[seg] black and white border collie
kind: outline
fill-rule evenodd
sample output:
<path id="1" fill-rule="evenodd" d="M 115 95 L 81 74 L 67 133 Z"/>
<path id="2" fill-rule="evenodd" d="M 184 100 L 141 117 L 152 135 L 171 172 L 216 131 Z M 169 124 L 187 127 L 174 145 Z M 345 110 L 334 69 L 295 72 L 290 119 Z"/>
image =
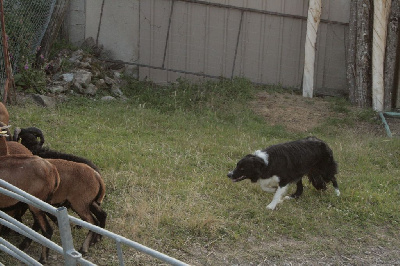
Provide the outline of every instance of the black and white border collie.
<path id="1" fill-rule="evenodd" d="M 332 182 L 338 197 L 340 193 L 335 175 L 337 174 L 337 165 L 333 157 L 332 151 L 325 142 L 315 137 L 307 137 L 307 138 L 271 146 L 263 150 L 258 150 L 253 154 L 247 155 L 238 162 L 236 168 L 232 171 L 228 173 L 228 177 L 234 182 L 238 182 L 248 178 L 254 183 L 258 182 L 263 190 L 267 192 L 275 193 L 272 201 L 266 208 L 274 210 L 286 192 L 289 184 L 296 183 L 297 187 L 296 191 L 290 196 L 286 196 L 284 199 L 297 198 L 302 194 L 303 190 L 302 177 L 306 175 L 314 187 L 318 190 L 325 190 L 327 183 Z"/>

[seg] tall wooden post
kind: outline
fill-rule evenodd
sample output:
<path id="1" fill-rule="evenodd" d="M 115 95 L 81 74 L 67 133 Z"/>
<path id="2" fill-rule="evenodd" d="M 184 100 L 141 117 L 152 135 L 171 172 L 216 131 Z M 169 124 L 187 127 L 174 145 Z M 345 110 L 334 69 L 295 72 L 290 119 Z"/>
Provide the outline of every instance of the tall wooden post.
<path id="1" fill-rule="evenodd" d="M 317 33 L 321 15 L 322 7 L 321 0 L 310 0 L 309 3 L 308 15 L 307 24 L 307 29 L 305 45 L 305 58 L 303 80 L 303 97 L 313 98 L 314 82 L 315 62 L 315 58 Z"/>
<path id="2" fill-rule="evenodd" d="M 373 35 L 372 68 L 372 99 L 373 109 L 377 111 L 384 111 L 384 65 L 386 46 L 387 28 L 389 13 L 391 5 L 391 0 L 374 0 L 374 12 L 373 31 Z"/>

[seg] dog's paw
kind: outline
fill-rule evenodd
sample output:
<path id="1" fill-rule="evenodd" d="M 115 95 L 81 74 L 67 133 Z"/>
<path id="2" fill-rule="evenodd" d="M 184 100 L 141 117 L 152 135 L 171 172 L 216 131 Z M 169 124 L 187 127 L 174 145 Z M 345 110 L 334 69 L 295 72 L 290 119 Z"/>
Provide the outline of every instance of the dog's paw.
<path id="1" fill-rule="evenodd" d="M 286 196 L 285 195 L 284 200 L 290 200 L 295 198 L 291 196 L 290 196 Z"/>
<path id="2" fill-rule="evenodd" d="M 276 207 L 277 206 L 273 204 L 269 204 L 269 206 L 268 204 L 266 208 L 270 210 L 274 210 Z"/>
<path id="3" fill-rule="evenodd" d="M 262 187 L 262 190 L 269 193 L 275 193 L 277 189 L 278 188 L 266 187 Z"/>

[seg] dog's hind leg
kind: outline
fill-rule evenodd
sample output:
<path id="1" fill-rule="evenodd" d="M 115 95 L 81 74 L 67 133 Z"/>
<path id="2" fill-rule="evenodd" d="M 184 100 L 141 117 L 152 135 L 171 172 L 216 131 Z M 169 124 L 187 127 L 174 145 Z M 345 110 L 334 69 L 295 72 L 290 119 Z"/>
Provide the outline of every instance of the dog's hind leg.
<path id="1" fill-rule="evenodd" d="M 333 187 L 335 188 L 335 192 L 337 196 L 340 196 L 340 192 L 337 182 L 336 177 L 333 177 L 332 179 Z"/>
<path id="2" fill-rule="evenodd" d="M 335 175 L 337 170 L 336 169 L 336 164 L 331 164 L 330 166 L 325 168 L 325 173 L 323 173 L 323 183 L 325 184 L 331 182 L 332 182 L 335 192 L 337 196 L 340 196 L 340 192 L 339 189 Z"/>
<path id="3" fill-rule="evenodd" d="M 275 194 L 274 195 L 272 202 L 268 205 L 267 204 L 267 209 L 273 210 L 275 209 L 277 204 L 281 202 L 282 198 L 283 195 L 285 194 L 288 187 L 288 184 L 284 186 L 283 187 L 279 186 Z"/>

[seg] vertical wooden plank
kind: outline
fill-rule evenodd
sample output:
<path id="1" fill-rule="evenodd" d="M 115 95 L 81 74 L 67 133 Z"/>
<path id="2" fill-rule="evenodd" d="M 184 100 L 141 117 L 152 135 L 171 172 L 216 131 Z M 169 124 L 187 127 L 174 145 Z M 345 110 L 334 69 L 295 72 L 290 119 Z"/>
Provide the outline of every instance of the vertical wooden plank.
<path id="1" fill-rule="evenodd" d="M 303 21 L 298 19 L 288 17 L 283 19 L 282 24 L 282 42 L 281 53 L 280 82 L 283 86 L 292 87 L 300 87 L 302 75 L 300 73 L 298 67 L 300 59 L 301 61 L 300 55 L 302 51 L 301 48 L 302 46 L 299 47 L 300 40 L 302 39 L 302 33 Z M 299 15 L 303 13 L 303 5 L 304 5 L 302 1 L 285 1 L 282 7 L 282 12 L 284 13 L 295 14 Z"/>
<path id="2" fill-rule="evenodd" d="M 207 42 L 209 41 L 208 34 L 209 28 L 206 27 L 207 23 L 211 27 L 214 25 L 208 23 L 209 15 L 209 7 L 205 5 L 195 4 L 187 4 L 187 15 L 188 37 L 186 41 L 188 49 L 186 51 L 185 57 L 187 62 L 184 70 L 193 73 L 206 73 L 207 66 L 206 63 L 206 56 L 205 56 L 208 52 Z M 185 74 L 185 79 L 194 82 L 204 80 L 204 77 L 197 75 Z"/>
<path id="3" fill-rule="evenodd" d="M 321 3 L 323 4 L 321 19 L 329 19 L 333 21 L 344 22 L 342 23 L 347 23 L 349 22 L 350 12 L 350 1 L 348 0 L 325 0 Z M 328 6 L 330 8 L 324 8 Z"/>
<path id="4" fill-rule="evenodd" d="M 248 78 L 254 82 L 260 82 L 258 79 L 258 72 L 260 71 L 258 68 L 258 62 L 260 59 L 259 54 L 260 44 L 262 39 L 260 35 L 258 30 L 260 27 L 261 22 L 262 14 L 253 14 L 249 12 L 245 12 L 244 14 L 241 43 L 240 46 L 240 55 L 239 59 L 240 65 L 240 70 L 238 73 L 239 76 L 243 76 Z"/>
<path id="5" fill-rule="evenodd" d="M 275 16 L 271 16 L 265 15 L 265 28 L 263 32 L 264 46 L 263 60 L 262 69 L 262 83 L 277 84 L 282 83 L 279 77 L 281 57 L 280 55 L 281 39 L 280 31 L 281 23 L 281 18 Z"/>
<path id="6" fill-rule="evenodd" d="M 265 44 L 265 26 L 266 16 L 264 15 L 262 16 L 261 17 L 261 23 L 259 28 L 260 42 L 258 54 L 259 60 L 257 65 L 258 71 L 257 81 L 258 79 L 261 84 L 263 80 L 264 68 L 263 70 L 263 65 L 265 61 L 265 48 L 264 50 Z M 265 10 L 266 6 L 266 2 L 264 2 L 260 4 L 260 10 Z"/>
<path id="7" fill-rule="evenodd" d="M 325 25 L 327 24 L 321 26 L 321 39 L 325 37 L 324 45 L 324 49 L 317 50 L 320 57 L 317 63 L 318 67 L 317 72 L 317 88 L 324 92 L 328 92 L 336 89 L 340 90 L 340 95 L 347 90 L 346 74 L 346 66 L 345 61 L 346 57 L 346 53 L 344 45 L 345 39 L 344 27 L 339 25 Z"/>
<path id="8" fill-rule="evenodd" d="M 261 14 L 253 14 L 249 12 L 245 12 L 243 18 L 241 33 L 239 41 L 239 45 L 236 57 L 236 62 L 234 74 L 236 76 L 243 76 L 248 78 L 254 82 L 261 82 L 265 72 L 264 63 L 271 62 L 267 59 L 266 61 L 264 53 L 268 53 L 269 49 L 265 49 L 260 45 L 268 42 L 264 36 L 265 31 L 261 33 L 259 29 L 265 29 L 265 15 Z M 262 3 L 253 3 L 252 8 L 262 8 Z M 258 4 L 258 6 L 254 5 Z"/>
<path id="9" fill-rule="evenodd" d="M 240 47 L 235 75 L 244 76 L 255 82 L 281 84 L 285 86 L 298 86 L 301 80 L 298 68 L 301 53 L 298 46 L 302 37 L 301 33 L 303 25 L 298 19 L 288 18 L 279 18 L 281 17 L 262 14 L 251 14 L 246 14 L 243 29 L 243 34 L 241 37 Z M 279 5 L 280 12 L 286 12 L 284 3 L 282 1 L 265 3 L 266 5 L 257 7 L 272 10 L 279 10 L 276 5 Z M 294 6 L 292 1 L 287 3 L 291 3 L 285 6 L 289 11 L 294 10 L 301 13 L 303 9 L 303 2 Z"/>
<path id="10" fill-rule="evenodd" d="M 260 10 L 262 10 L 263 2 L 265 1 L 261 0 L 254 0 L 250 1 L 244 1 L 244 5 L 246 8 L 250 8 Z"/>
<path id="11" fill-rule="evenodd" d="M 331 46 L 331 44 L 328 32 L 331 28 L 330 25 L 320 23 L 318 28 L 317 37 L 315 63 L 315 78 L 314 80 L 315 88 L 324 88 L 324 83 L 326 75 L 326 63 L 329 63 L 329 60 L 327 60 L 327 51 L 329 50 L 328 46 Z M 328 21 L 330 18 L 330 0 L 322 2 L 321 18 L 324 14 Z"/>
<path id="12" fill-rule="evenodd" d="M 168 29 L 168 21 L 172 3 L 172 1 L 149 0 L 147 1 L 141 1 L 140 6 L 140 63 L 147 65 L 158 67 L 162 67 L 164 54 L 164 50 L 166 46 L 166 42 Z M 167 81 L 167 73 L 164 71 L 145 67 L 141 67 L 139 73 L 139 78 L 142 80 L 147 78 L 155 82 L 162 83 Z"/>
<path id="13" fill-rule="evenodd" d="M 187 67 L 191 72 L 204 73 L 206 69 L 205 55 L 208 51 L 204 49 L 207 45 L 206 43 L 208 40 L 208 32 L 209 28 L 206 28 L 208 17 L 209 8 L 204 5 L 193 4 L 188 6 L 189 10 L 188 23 L 189 31 L 188 45 L 189 49 L 188 49 L 186 54 L 188 62 Z M 208 25 L 211 27 L 214 25 Z"/>
<path id="14" fill-rule="evenodd" d="M 328 40 L 328 33 L 329 25 L 324 24 L 320 24 L 318 29 L 316 46 L 315 55 L 315 61 L 314 84 L 315 88 L 324 88 L 325 64 L 328 61 L 326 57 L 328 48 L 329 47 L 326 47 L 331 45 Z M 324 5 L 323 10 L 325 7 Z"/>
<path id="15" fill-rule="evenodd" d="M 346 50 L 344 36 L 344 31 L 345 27 L 340 25 L 326 24 L 320 24 L 320 32 L 318 35 L 319 42 L 317 52 L 316 86 L 321 92 L 329 94 L 336 88 L 340 90 L 339 94 L 347 90 L 347 83 L 345 78 L 346 74 L 346 66 L 345 62 L 346 58 Z M 330 0 L 323 2 L 322 13 L 322 18 L 329 20 L 339 20 L 349 19 L 349 2 L 335 1 Z M 343 8 L 342 13 L 337 7 Z M 347 6 L 347 11 L 344 7 L 345 3 Z"/>
<path id="16" fill-rule="evenodd" d="M 228 3 L 229 1 L 229 5 L 240 7 L 244 7 L 245 5 L 246 0 L 229 0 Z M 214 2 L 218 2 L 216 1 L 211 1 Z"/>
<path id="17" fill-rule="evenodd" d="M 167 52 L 165 67 L 178 70 L 185 70 L 185 66 L 187 62 L 186 54 L 188 48 L 186 45 L 189 32 L 188 31 L 188 19 L 187 8 L 190 3 L 183 2 L 177 1 L 174 5 L 174 12 L 172 15 L 172 19 L 170 29 Z M 185 77 L 185 75 L 171 72 L 168 72 L 168 82 L 173 81 L 180 77 Z"/>
<path id="18" fill-rule="evenodd" d="M 298 64 L 297 70 L 296 73 L 296 84 L 294 87 L 301 89 L 303 77 L 304 69 L 305 49 L 304 50 L 305 44 L 306 35 L 307 27 L 307 23 L 306 19 L 301 21 L 300 32 L 301 32 L 299 37 L 297 41 L 298 41 L 298 46 L 300 50 L 297 54 L 298 58 L 297 60 Z M 308 11 L 308 0 L 303 0 L 302 3 L 302 8 L 299 8 L 299 12 L 301 9 L 300 15 L 306 16 Z"/>
<path id="19" fill-rule="evenodd" d="M 302 27 L 303 23 L 301 21 L 290 18 L 286 18 L 283 23 L 282 28 L 282 44 L 280 56 L 280 78 L 279 83 L 286 87 L 300 87 L 301 80 L 301 76 L 298 69 L 300 59 L 301 49 L 302 46 L 299 46 L 300 41 L 302 38 Z"/>
<path id="20" fill-rule="evenodd" d="M 220 8 L 209 8 L 209 20 L 208 24 L 211 26 L 207 29 L 207 52 L 206 59 L 207 57 L 206 73 L 210 75 L 230 77 L 232 68 L 238 31 L 239 30 L 240 16 L 241 12 L 237 10 L 227 10 Z"/>

